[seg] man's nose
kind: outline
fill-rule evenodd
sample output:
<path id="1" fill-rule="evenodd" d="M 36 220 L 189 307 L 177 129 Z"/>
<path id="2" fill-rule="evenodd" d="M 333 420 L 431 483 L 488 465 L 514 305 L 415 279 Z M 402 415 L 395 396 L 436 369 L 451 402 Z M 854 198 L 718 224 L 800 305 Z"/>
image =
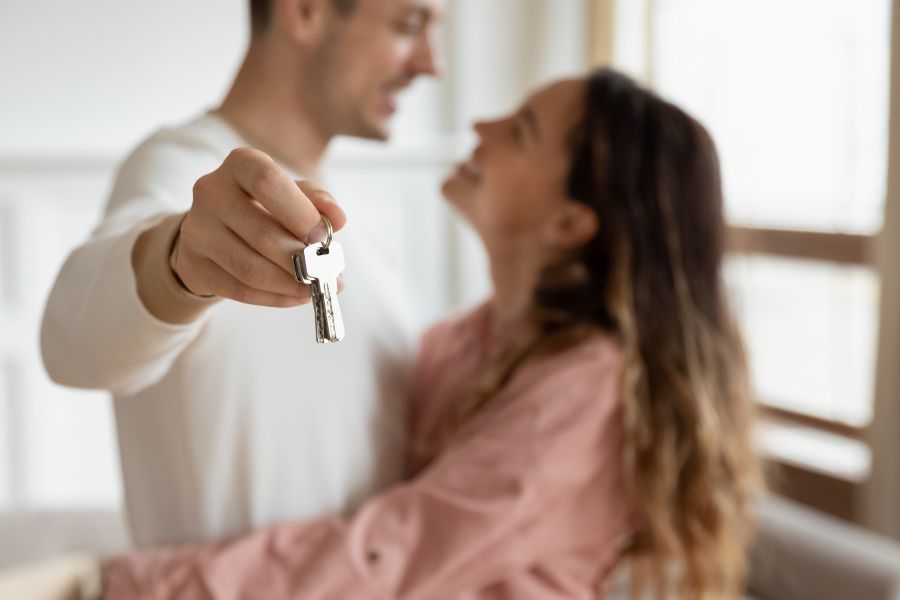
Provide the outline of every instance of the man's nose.
<path id="1" fill-rule="evenodd" d="M 416 75 L 421 74 L 439 77 L 442 75 L 444 67 L 440 50 L 436 41 L 434 32 L 427 32 L 422 34 L 419 38 L 413 60 L 413 70 Z"/>

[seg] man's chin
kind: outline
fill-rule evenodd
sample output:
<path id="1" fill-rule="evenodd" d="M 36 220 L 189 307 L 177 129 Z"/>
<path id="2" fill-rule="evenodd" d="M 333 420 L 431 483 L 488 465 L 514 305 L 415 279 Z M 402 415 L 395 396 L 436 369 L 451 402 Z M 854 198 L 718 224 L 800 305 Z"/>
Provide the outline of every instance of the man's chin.
<path id="1" fill-rule="evenodd" d="M 372 120 L 358 123 L 357 126 L 351 128 L 342 135 L 346 136 L 375 141 L 385 142 L 389 140 L 391 135 L 390 123 L 386 119 L 382 121 Z"/>

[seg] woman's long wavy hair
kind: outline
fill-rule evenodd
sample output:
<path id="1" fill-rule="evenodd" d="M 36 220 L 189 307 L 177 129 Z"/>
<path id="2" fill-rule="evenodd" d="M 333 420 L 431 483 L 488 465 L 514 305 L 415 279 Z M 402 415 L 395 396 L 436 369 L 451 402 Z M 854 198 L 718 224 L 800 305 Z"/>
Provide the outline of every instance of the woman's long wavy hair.
<path id="1" fill-rule="evenodd" d="M 612 70 L 602 69 L 588 76 L 585 116 L 572 133 L 572 164 L 568 180 L 568 196 L 593 208 L 600 219 L 599 234 L 562 263 L 546 270 L 534 297 L 533 332 L 511 344 L 490 369 L 476 393 L 461 405 L 457 426 L 475 414 L 502 388 L 524 361 L 571 346 L 599 327 L 618 338 L 624 357 L 620 388 L 624 429 L 623 472 L 632 498 L 636 528 L 626 554 L 631 568 L 632 594 L 636 599 L 650 589 L 654 596 L 720 600 L 739 596 L 744 583 L 746 550 L 752 539 L 751 503 L 762 481 L 751 443 L 752 406 L 742 342 L 727 304 L 721 270 L 725 238 L 722 192 L 717 154 L 708 132 L 686 113 Z"/>

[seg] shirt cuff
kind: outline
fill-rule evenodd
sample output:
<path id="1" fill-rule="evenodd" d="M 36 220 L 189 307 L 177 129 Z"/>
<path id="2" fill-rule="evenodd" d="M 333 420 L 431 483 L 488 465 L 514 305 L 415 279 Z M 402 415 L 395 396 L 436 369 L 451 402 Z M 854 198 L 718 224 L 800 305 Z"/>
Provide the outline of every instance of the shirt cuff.
<path id="1" fill-rule="evenodd" d="M 199 296 L 191 293 L 180 284 L 171 269 L 169 259 L 173 243 L 179 231 L 186 213 L 177 213 L 166 217 L 154 226 L 141 233 L 135 242 L 132 250 L 131 259 L 136 278 L 138 295 L 145 308 L 156 318 L 167 323 L 182 325 L 191 323 L 199 319 L 209 307 L 218 302 L 221 298 Z"/>

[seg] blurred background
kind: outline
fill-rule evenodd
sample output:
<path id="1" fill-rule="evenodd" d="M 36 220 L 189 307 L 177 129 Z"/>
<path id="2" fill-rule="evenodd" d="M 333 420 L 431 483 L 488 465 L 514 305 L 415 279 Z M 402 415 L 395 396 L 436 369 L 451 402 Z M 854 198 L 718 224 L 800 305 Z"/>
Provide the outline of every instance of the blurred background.
<path id="1" fill-rule="evenodd" d="M 761 405 L 760 450 L 775 467 L 774 487 L 791 502 L 788 523 L 810 517 L 811 535 L 831 531 L 826 545 L 851 538 L 881 556 L 898 551 L 886 538 L 900 538 L 900 162 L 900 60 L 891 65 L 891 0 L 451 0 L 442 33 L 447 72 L 443 81 L 421 81 L 405 96 L 389 145 L 340 139 L 329 156 L 325 180 L 353 218 L 375 221 L 404 257 L 397 268 L 420 284 L 417 299 L 421 324 L 482 298 L 487 290 L 485 263 L 477 243 L 443 204 L 437 191 L 442 177 L 473 148 L 472 120 L 511 111 L 534 86 L 599 65 L 613 65 L 649 85 L 699 118 L 711 131 L 720 149 L 731 232 L 727 277 L 750 350 L 753 381 Z M 60 388 L 46 378 L 39 355 L 38 330 L 45 297 L 66 255 L 97 223 L 119 161 L 138 141 L 162 125 L 179 123 L 216 105 L 232 80 L 248 39 L 246 0 L 36 2 L 5 0 L 0 5 L 0 568 L 76 550 L 105 550 L 123 539 L 115 527 L 121 496 L 111 404 L 107 394 Z"/>

